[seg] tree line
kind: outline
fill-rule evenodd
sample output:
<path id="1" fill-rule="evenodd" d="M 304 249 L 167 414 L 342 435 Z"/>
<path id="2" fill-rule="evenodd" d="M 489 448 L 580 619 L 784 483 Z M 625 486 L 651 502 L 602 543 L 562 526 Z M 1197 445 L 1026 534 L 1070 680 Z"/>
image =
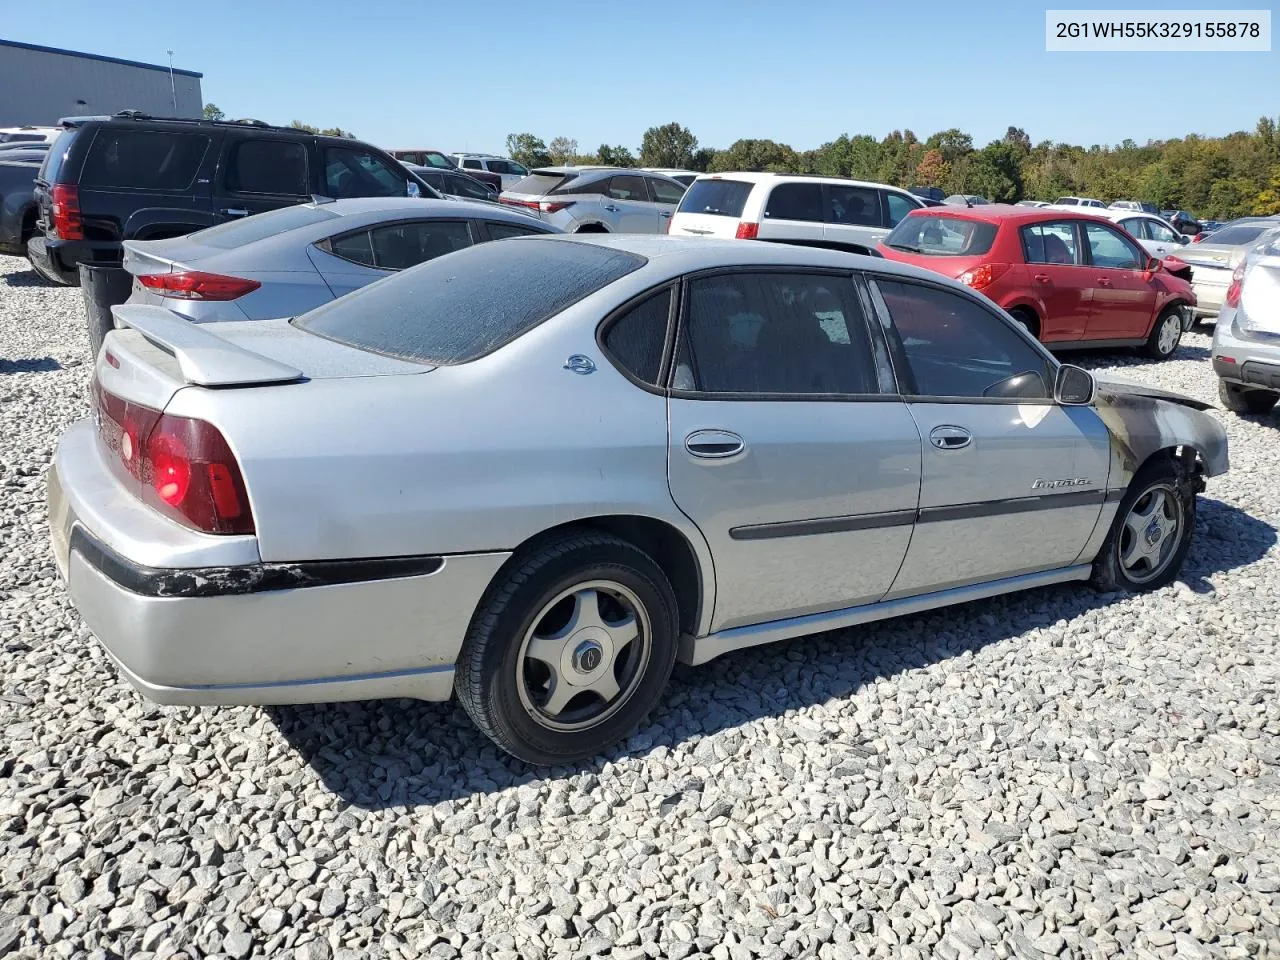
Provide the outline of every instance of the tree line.
<path id="1" fill-rule="evenodd" d="M 530 133 L 510 134 L 506 141 L 508 155 L 529 167 L 553 164 L 595 164 L 675 168 L 707 172 L 756 171 L 818 174 L 887 183 L 905 187 L 937 186 L 948 194 L 979 194 L 994 202 L 1014 202 L 1026 198 L 1051 201 L 1062 195 L 1093 197 L 1108 202 L 1122 198 L 1150 202 L 1162 209 L 1186 209 L 1204 217 L 1223 220 L 1246 215 L 1280 214 L 1280 133 L 1274 118 L 1262 117 L 1252 132 L 1241 131 L 1221 137 L 1188 136 L 1140 145 L 1129 139 L 1116 146 L 1082 146 L 1045 140 L 1034 144 L 1023 128 L 1010 126 L 1004 136 L 977 149 L 970 135 L 955 127 L 921 139 L 910 130 L 895 130 L 883 138 L 843 134 L 813 150 L 800 151 L 770 139 L 741 139 L 723 149 L 701 146 L 691 130 L 675 122 L 645 130 L 638 153 L 623 145 L 602 145 L 593 153 L 583 153 L 575 139 L 558 135 L 548 143 Z"/>

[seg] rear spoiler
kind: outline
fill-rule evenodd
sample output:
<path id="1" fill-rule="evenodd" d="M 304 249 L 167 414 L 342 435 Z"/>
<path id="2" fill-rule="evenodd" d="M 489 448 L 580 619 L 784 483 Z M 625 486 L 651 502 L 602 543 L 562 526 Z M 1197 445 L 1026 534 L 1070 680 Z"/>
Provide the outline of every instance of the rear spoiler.
<path id="1" fill-rule="evenodd" d="M 162 307 L 150 305 L 116 305 L 111 308 L 117 327 L 128 327 L 138 331 L 145 339 L 177 360 L 183 379 L 190 384 L 209 387 L 223 387 L 294 382 L 305 378 L 300 370 L 245 349 L 216 335 L 205 325 L 195 324 Z"/>

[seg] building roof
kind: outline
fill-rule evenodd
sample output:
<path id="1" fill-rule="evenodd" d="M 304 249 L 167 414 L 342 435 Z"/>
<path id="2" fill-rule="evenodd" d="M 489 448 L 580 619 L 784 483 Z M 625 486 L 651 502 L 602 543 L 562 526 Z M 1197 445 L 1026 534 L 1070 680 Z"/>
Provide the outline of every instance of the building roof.
<path id="1" fill-rule="evenodd" d="M 0 47 L 8 47 L 61 55 L 158 71 L 169 73 L 169 66 L 152 64 L 106 56 L 3 39 L 0 39 Z M 176 75 L 197 78 L 202 78 L 202 73 L 181 69 L 174 67 L 171 71 Z"/>

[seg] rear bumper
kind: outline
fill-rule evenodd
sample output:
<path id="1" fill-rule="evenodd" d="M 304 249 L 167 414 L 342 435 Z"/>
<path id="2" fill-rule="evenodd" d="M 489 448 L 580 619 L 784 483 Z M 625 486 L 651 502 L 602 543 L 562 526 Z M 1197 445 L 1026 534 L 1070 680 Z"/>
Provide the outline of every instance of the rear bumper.
<path id="1" fill-rule="evenodd" d="M 208 564 L 199 542 L 219 539 L 188 531 L 157 514 L 145 518 L 158 535 L 143 541 L 132 503 L 99 500 L 105 479 L 92 474 L 105 467 L 84 445 L 97 443 L 87 422 L 73 426 L 61 441 L 48 475 L 48 504 L 51 535 L 58 567 L 78 611 L 131 684 L 150 699 L 169 704 L 275 704 L 403 697 L 444 701 L 451 695 L 455 663 L 473 612 L 490 581 L 509 553 L 294 564 Z M 130 551 L 182 555 L 173 542 L 185 538 L 192 542 L 183 565 L 146 564 L 128 556 L 120 544 L 130 544 Z M 97 488 L 97 511 L 81 493 Z"/>
<path id="2" fill-rule="evenodd" d="M 1234 327 L 1235 310 L 1227 307 L 1219 317 L 1215 331 L 1211 354 L 1214 372 L 1222 380 L 1241 385 L 1280 392 L 1280 336 L 1243 336 Z"/>
<path id="3" fill-rule="evenodd" d="M 28 255 L 39 270 L 59 279 L 64 283 L 73 285 L 79 282 L 78 266 L 82 263 L 120 264 L 122 260 L 122 247 L 120 243 L 84 241 L 51 240 L 38 233 L 28 242 Z"/>
<path id="4" fill-rule="evenodd" d="M 1193 275 L 1192 286 L 1197 302 L 1192 309 L 1197 317 L 1217 316 L 1221 311 L 1229 281 L 1230 273 L 1225 274 L 1226 282 L 1216 282 L 1221 278 L 1215 277 L 1210 279 L 1203 276 L 1209 271 L 1203 267 L 1198 267 L 1192 264 Z M 1212 271 L 1217 274 L 1225 271 Z"/>

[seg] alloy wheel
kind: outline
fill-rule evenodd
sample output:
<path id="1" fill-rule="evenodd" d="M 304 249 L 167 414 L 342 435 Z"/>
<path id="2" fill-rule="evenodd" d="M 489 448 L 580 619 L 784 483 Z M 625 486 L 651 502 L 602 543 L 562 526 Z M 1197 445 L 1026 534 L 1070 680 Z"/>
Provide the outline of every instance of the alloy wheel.
<path id="1" fill-rule="evenodd" d="M 1184 524 L 1183 503 L 1176 489 L 1170 483 L 1160 483 L 1152 486 L 1133 503 L 1125 519 L 1118 542 L 1119 560 L 1127 577 L 1136 584 L 1148 583 L 1162 574 L 1175 555 Z"/>

